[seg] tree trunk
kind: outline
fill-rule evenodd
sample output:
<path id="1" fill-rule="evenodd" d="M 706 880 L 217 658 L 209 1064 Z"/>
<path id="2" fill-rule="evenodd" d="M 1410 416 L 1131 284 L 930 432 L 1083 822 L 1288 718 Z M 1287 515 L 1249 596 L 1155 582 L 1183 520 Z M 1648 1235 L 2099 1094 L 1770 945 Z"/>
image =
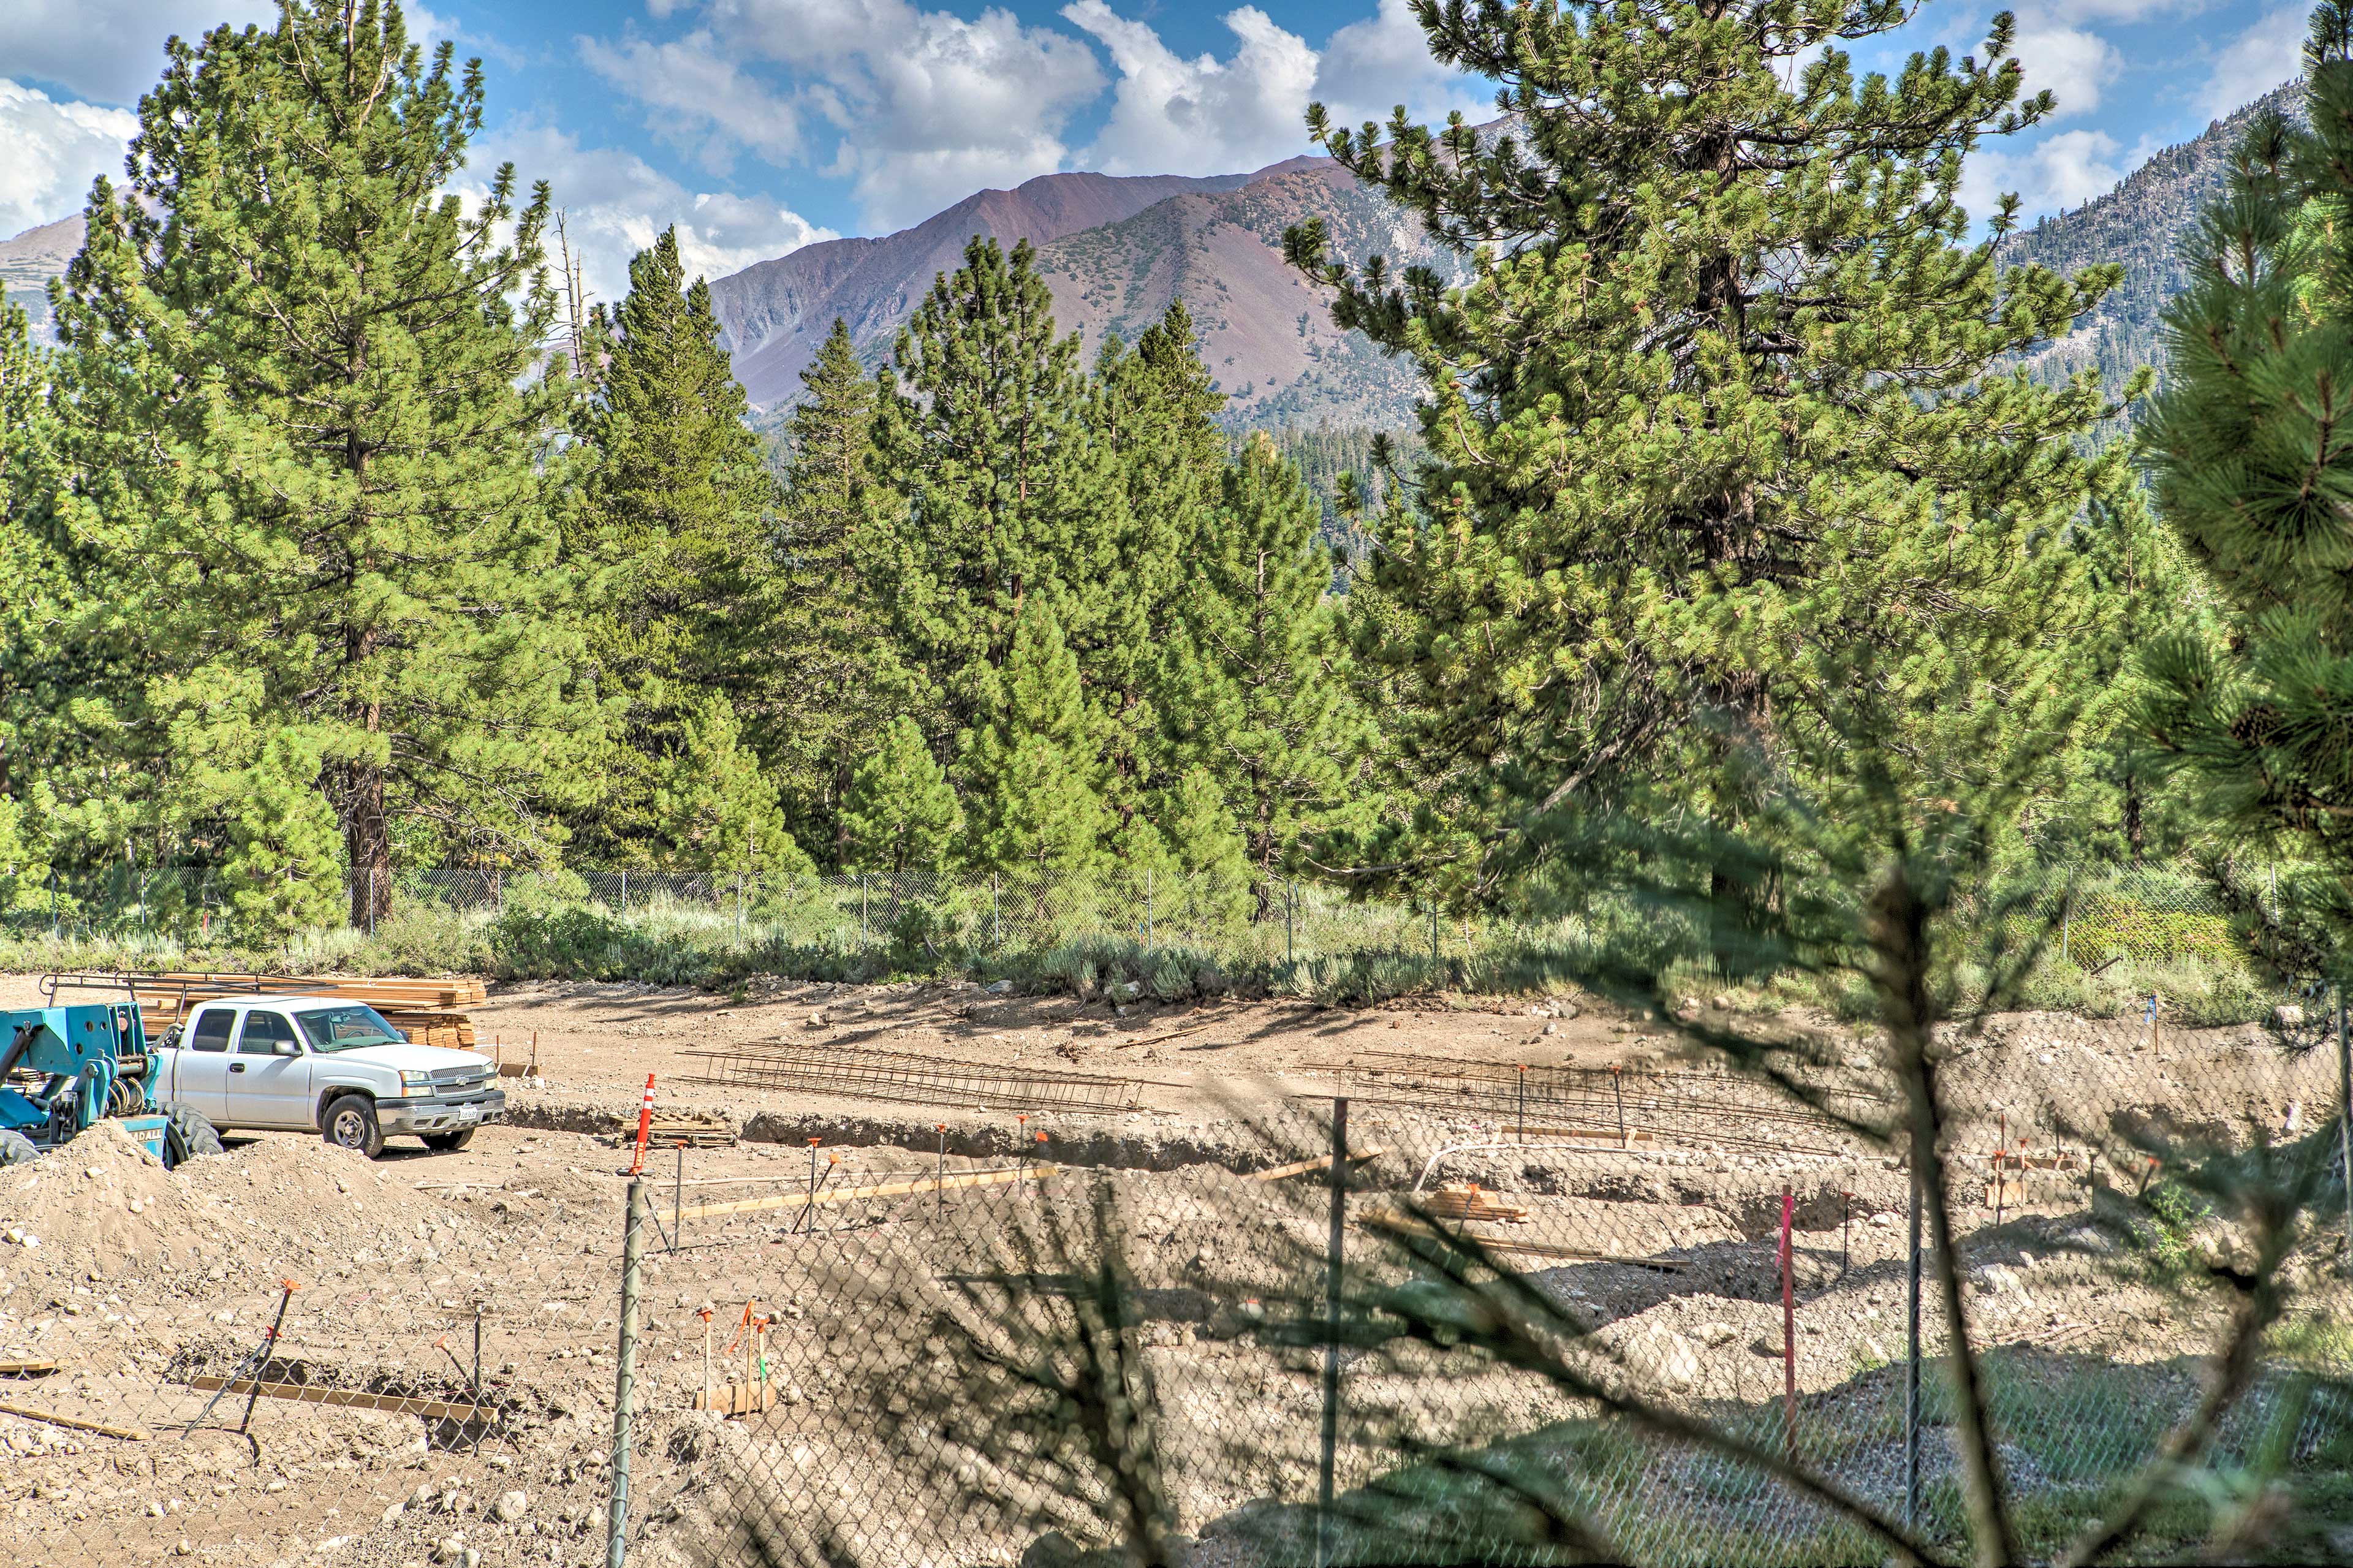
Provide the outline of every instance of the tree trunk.
<path id="1" fill-rule="evenodd" d="M 372 930 L 375 921 L 390 913 L 391 872 L 384 772 L 374 761 L 344 763 L 343 827 L 351 871 L 351 921 L 354 928 Z M 372 704 L 369 710 L 370 730 L 375 727 L 376 710 Z"/>

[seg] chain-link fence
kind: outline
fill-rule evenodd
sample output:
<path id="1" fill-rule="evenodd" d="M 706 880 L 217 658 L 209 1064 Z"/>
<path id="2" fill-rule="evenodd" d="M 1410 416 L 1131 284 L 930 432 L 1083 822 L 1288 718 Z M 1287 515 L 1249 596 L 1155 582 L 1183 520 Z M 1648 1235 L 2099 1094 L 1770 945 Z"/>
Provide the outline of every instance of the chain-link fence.
<path id="1" fill-rule="evenodd" d="M 970 1086 L 828 1085 L 869 1105 L 854 1142 L 678 1147 L 658 1130 L 634 1184 L 628 1152 L 576 1133 L 496 1128 L 463 1160 L 397 1152 L 374 1163 L 308 1138 L 266 1135 L 167 1173 L 109 1123 L 0 1180 L 0 1495 L 33 1561 L 615 1562 L 710 1564 L 1069 1563 L 1137 1540 L 1187 1563 L 1881 1562 L 1898 1536 L 1936 1560 L 1963 1557 L 1970 1409 L 1981 1409 L 2021 1556 L 2048 1561 L 2112 1510 L 2161 1450 L 2210 1459 L 2222 1494 L 2167 1500 L 2126 1535 L 2121 1558 L 2233 1557 L 2339 1558 L 2353 1521 L 2353 1311 L 2346 1276 L 2345 1057 L 2331 1009 L 2309 998 L 2242 1026 L 2012 1012 L 1944 1038 L 1939 1067 L 1950 1249 L 1918 1217 L 1877 1036 L 1815 1022 L 1779 1081 L 1683 1062 L 1663 1033 L 1525 1067 L 1497 1045 L 1420 1057 L 1303 1041 L 1287 1086 L 1238 1083 L 1217 1111 L 1157 1112 L 1131 1095 L 973 1108 Z M 1947 1276 L 1965 1309 L 1977 1398 L 1956 1385 Z"/>
<path id="2" fill-rule="evenodd" d="M 1464 916 L 1418 900 L 1362 900 L 1339 885 L 1296 878 L 1253 879 L 1149 871 L 969 874 L 924 871 L 808 875 L 574 869 L 550 874 L 457 867 L 396 871 L 389 894 L 396 909 L 440 910 L 481 926 L 512 910 L 537 918 L 565 910 L 586 911 L 620 930 L 659 939 L 842 953 L 893 954 L 913 963 L 1045 952 L 1099 939 L 1239 965 L 1292 963 L 1371 952 L 1456 961 L 1548 943 L 1588 942 L 1651 917 L 1604 896 L 1581 913 L 1549 920 Z M 2116 991 L 2186 997 L 2224 993 L 2215 1008 L 2244 1013 L 2260 983 L 2242 961 L 2243 944 L 2207 877 L 2184 867 L 2050 872 L 2026 898 L 1987 897 L 1976 919 L 2043 945 L 2052 969 Z M 91 872 L 53 872 L 0 913 L 0 928 L 24 934 L 229 947 L 247 937 L 220 872 L 211 868 L 121 865 Z M 2268 868 L 2251 874 L 2250 889 L 2275 908 L 2279 872 Z M 264 950 L 287 945 L 285 931 L 259 940 Z"/>

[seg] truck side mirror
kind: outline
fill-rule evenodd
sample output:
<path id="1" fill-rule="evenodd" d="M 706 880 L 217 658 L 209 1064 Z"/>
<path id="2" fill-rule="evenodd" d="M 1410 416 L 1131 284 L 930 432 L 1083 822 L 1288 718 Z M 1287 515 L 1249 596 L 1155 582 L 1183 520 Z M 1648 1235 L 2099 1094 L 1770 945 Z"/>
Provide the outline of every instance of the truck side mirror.
<path id="1" fill-rule="evenodd" d="M 274 1054 L 279 1056 L 292 1057 L 299 1054 L 299 1047 L 295 1041 L 281 1038 L 273 1042 Z"/>

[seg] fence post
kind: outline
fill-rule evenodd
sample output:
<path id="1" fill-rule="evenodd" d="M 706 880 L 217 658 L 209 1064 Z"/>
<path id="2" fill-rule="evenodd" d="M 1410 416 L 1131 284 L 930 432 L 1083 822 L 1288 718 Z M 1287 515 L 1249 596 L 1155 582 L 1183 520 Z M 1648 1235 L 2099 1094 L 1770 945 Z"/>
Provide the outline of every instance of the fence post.
<path id="1" fill-rule="evenodd" d="M 1146 868 L 1146 911 L 1145 949 L 1147 955 L 1152 952 L 1155 944 L 1154 879 L 1152 870 Z"/>
<path id="2" fill-rule="evenodd" d="M 1295 963 L 1295 945 L 1294 935 L 1296 900 L 1295 879 L 1287 881 L 1285 904 L 1286 917 L 1286 963 Z"/>
<path id="3" fill-rule="evenodd" d="M 867 873 L 860 871 L 859 880 L 859 887 L 860 897 L 860 946 L 861 953 L 866 950 L 868 943 L 868 894 Z"/>
<path id="4" fill-rule="evenodd" d="M 625 868 L 620 873 L 620 893 L 621 911 L 626 921 L 628 913 L 628 873 Z"/>
<path id="5" fill-rule="evenodd" d="M 612 1473 L 607 1525 L 607 1568 L 624 1568 L 628 1503 L 628 1500 L 643 1235 L 646 1199 L 643 1177 L 632 1177 L 628 1189 L 613 1436 Z"/>
<path id="6" fill-rule="evenodd" d="M 1345 1217 L 1347 1097 L 1334 1098 L 1329 1184 L 1329 1225 L 1327 1244 L 1326 1329 L 1322 1382 L 1323 1396 L 1319 1476 L 1316 1568 L 1327 1568 L 1334 1557 L 1334 1512 L 1339 1385 L 1339 1345 L 1342 1327 L 1343 1252 Z"/>
<path id="7" fill-rule="evenodd" d="M 1002 942 L 999 912 L 998 879 L 997 874 L 991 873 L 991 945 L 993 951 L 1001 948 Z"/>
<path id="8" fill-rule="evenodd" d="M 1916 1528 L 1921 1493 L 1921 1405 L 1922 1180 L 1920 1151 L 1912 1151 L 1908 1215 L 1907 1331 L 1905 1394 L 1905 1521 L 1907 1530 Z"/>
<path id="9" fill-rule="evenodd" d="M 61 940 L 60 935 L 57 872 L 53 867 L 48 879 L 51 897 L 52 941 Z"/>
<path id="10" fill-rule="evenodd" d="M 2062 963 L 2069 962 L 2072 906 L 2072 887 L 2062 894 Z"/>
<path id="11" fill-rule="evenodd" d="M 367 901 L 367 933 L 372 938 L 375 932 L 376 914 L 379 889 L 377 868 L 372 863 L 369 869 L 369 894 Z"/>
<path id="12" fill-rule="evenodd" d="M 2348 1271 L 2353 1271 L 2353 1047 L 2349 1047 L 2347 1035 L 2348 1012 L 2342 983 L 2335 986 L 2336 1029 L 2340 1076 L 2340 1152 L 2347 1191 L 2348 1237 L 2346 1261 Z"/>

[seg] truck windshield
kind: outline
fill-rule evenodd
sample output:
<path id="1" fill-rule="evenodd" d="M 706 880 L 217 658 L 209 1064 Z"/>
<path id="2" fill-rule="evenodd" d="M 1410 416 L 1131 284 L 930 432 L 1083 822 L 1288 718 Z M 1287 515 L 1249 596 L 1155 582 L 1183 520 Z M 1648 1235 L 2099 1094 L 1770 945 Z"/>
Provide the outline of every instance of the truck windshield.
<path id="1" fill-rule="evenodd" d="M 398 1042 L 405 1038 L 373 1008 L 360 1003 L 298 1013 L 297 1016 L 312 1050 L 326 1053 Z"/>

